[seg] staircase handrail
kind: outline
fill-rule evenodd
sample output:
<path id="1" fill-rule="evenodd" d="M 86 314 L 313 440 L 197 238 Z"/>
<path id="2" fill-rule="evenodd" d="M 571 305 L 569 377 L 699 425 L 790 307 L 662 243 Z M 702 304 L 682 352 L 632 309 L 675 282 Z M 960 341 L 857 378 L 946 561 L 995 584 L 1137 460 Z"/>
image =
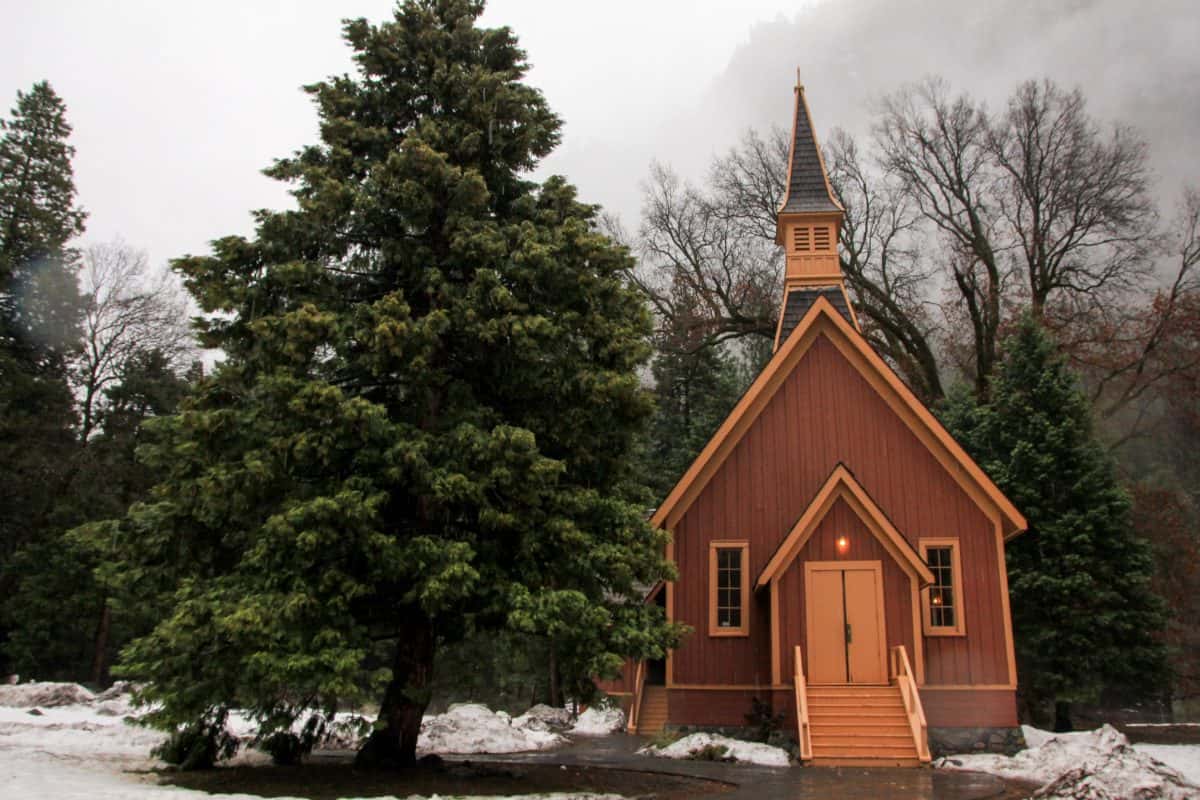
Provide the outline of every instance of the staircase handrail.
<path id="1" fill-rule="evenodd" d="M 928 745 L 928 735 L 926 719 L 911 666 L 904 645 L 897 645 L 891 649 L 891 676 L 899 687 L 910 729 L 912 733 L 920 762 L 932 761 Z"/>
<path id="2" fill-rule="evenodd" d="M 803 669 L 801 646 L 797 645 L 794 650 L 795 670 L 794 688 L 797 711 L 797 718 L 800 755 L 802 761 L 808 761 L 813 758 L 806 681 Z"/>
<path id="3" fill-rule="evenodd" d="M 637 727 L 639 723 L 645 675 L 645 660 L 639 658 L 635 672 L 634 692 L 629 714 L 629 719 L 627 725 L 627 730 L 631 733 L 637 733 Z"/>

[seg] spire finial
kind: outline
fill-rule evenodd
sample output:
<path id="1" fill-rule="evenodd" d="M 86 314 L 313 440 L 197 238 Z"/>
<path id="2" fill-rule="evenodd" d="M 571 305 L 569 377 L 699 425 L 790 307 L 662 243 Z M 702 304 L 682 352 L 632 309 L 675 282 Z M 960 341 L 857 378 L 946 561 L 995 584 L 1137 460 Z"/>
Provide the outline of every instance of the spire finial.
<path id="1" fill-rule="evenodd" d="M 803 85 L 801 77 L 801 71 L 799 66 L 796 67 L 796 88 L 803 88 Z"/>

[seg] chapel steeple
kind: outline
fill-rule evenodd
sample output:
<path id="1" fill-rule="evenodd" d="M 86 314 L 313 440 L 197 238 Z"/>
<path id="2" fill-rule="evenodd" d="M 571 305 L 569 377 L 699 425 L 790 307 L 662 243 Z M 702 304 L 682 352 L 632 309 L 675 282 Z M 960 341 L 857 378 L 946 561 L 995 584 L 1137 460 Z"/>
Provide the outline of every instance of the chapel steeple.
<path id="1" fill-rule="evenodd" d="M 824 296 L 857 328 L 858 324 L 847 297 L 837 252 L 838 240 L 844 209 L 833 195 L 806 101 L 804 85 L 797 79 L 788 175 L 784 199 L 778 211 L 776 241 L 786 249 L 785 295 L 775 345 L 777 350 L 817 297 Z"/>

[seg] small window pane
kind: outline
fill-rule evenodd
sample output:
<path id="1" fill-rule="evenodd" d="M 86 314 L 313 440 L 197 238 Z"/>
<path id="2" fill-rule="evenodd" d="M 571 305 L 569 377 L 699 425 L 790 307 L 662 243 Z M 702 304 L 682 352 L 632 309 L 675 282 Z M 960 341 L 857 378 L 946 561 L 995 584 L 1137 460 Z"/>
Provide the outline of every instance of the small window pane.
<path id="1" fill-rule="evenodd" d="M 715 596 L 717 626 L 723 628 L 740 628 L 742 618 L 742 550 L 738 548 L 719 548 L 716 554 L 717 562 Z"/>
<path id="2" fill-rule="evenodd" d="M 953 561 L 953 546 L 928 546 L 926 550 L 926 560 L 935 581 L 929 588 L 929 625 L 934 628 L 955 628 L 957 613 L 957 599 Z"/>

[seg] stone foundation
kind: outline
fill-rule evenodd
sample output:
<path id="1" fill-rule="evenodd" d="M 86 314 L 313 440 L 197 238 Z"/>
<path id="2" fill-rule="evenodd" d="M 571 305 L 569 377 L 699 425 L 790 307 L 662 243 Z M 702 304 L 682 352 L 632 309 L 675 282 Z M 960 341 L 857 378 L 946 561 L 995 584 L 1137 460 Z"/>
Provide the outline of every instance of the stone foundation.
<path id="1" fill-rule="evenodd" d="M 1020 727 L 1004 728 L 987 727 L 967 728 L 931 728 L 927 730 L 932 757 L 938 757 L 954 754 L 989 753 L 1012 755 L 1027 746 Z"/>

